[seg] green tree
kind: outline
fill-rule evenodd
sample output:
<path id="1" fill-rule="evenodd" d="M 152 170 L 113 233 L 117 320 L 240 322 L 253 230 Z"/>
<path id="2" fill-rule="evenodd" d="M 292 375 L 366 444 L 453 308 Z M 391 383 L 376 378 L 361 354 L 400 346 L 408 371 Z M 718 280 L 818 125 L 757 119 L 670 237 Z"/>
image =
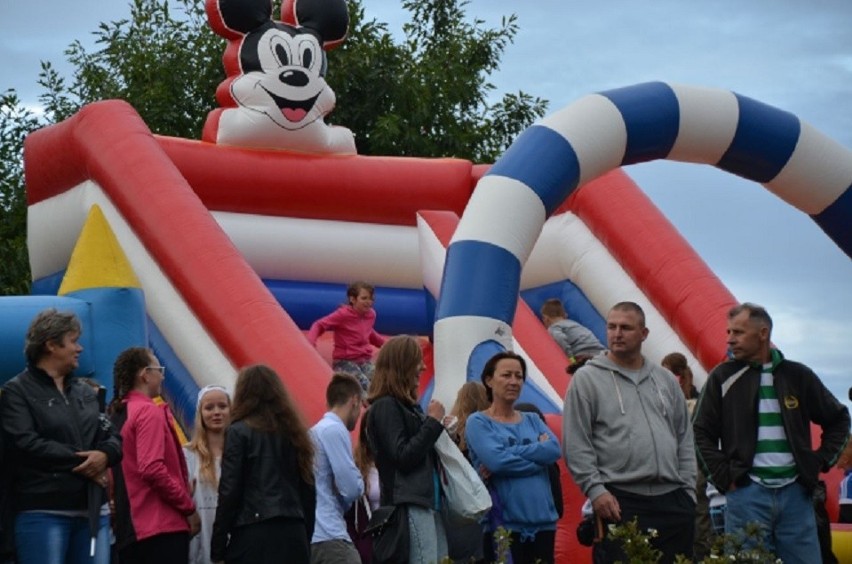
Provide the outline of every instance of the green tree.
<path id="1" fill-rule="evenodd" d="M 372 155 L 453 156 L 480 162 L 493 162 L 524 128 L 546 112 L 547 102 L 523 92 L 505 95 L 497 102 L 489 102 L 495 88 L 487 78 L 499 70 L 501 57 L 517 33 L 518 25 L 515 15 L 504 17 L 497 29 L 485 28 L 483 20 L 468 21 L 464 9 L 467 4 L 465 0 L 403 0 L 402 6 L 411 13 L 411 21 L 403 26 L 404 41 L 396 43 L 386 24 L 367 20 L 360 0 L 350 0 L 350 35 L 341 47 L 329 54 L 328 82 L 337 94 L 338 105 L 330 120 L 354 130 L 359 153 Z"/>
<path id="2" fill-rule="evenodd" d="M 23 164 L 23 142 L 26 135 L 40 126 L 41 122 L 35 114 L 24 107 L 17 95 L 12 89 L 0 94 L 0 295 L 29 294 L 30 271 L 26 246 L 26 201 Z"/>
<path id="3" fill-rule="evenodd" d="M 66 59 L 75 67 L 70 82 L 60 76 L 49 62 L 43 62 L 39 83 L 45 90 L 41 100 L 48 112 L 58 121 L 75 113 L 81 106 L 94 101 L 108 99 L 123 99 L 131 104 L 154 133 L 189 138 L 199 138 L 207 113 L 216 106 L 215 89 L 226 76 L 221 62 L 225 41 L 214 34 L 207 24 L 203 1 L 190 0 L 132 0 L 130 18 L 101 24 L 94 33 L 96 49 L 89 52 L 78 39 L 65 50 Z"/>

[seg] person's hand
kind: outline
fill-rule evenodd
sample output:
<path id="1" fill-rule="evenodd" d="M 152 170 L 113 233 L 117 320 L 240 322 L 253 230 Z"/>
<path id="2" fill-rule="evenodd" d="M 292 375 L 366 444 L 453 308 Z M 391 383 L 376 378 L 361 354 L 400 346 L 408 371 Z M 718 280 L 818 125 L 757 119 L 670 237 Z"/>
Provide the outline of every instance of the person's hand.
<path id="1" fill-rule="evenodd" d="M 539 436 L 538 441 L 540 442 L 544 442 L 550 439 L 550 437 L 547 433 L 543 433 Z"/>
<path id="2" fill-rule="evenodd" d="M 197 511 L 195 511 L 191 514 L 187 518 L 190 528 L 190 536 L 193 537 L 199 533 L 201 529 L 201 520 L 199 515 Z"/>
<path id="3" fill-rule="evenodd" d="M 616 498 L 610 492 L 605 492 L 592 501 L 592 505 L 594 512 L 602 518 L 608 521 L 617 522 L 621 520 L 620 506 Z"/>
<path id="4" fill-rule="evenodd" d="M 104 452 L 97 450 L 81 451 L 74 454 L 84 459 L 82 463 L 72 469 L 73 472 L 81 474 L 85 477 L 94 481 L 106 487 L 105 479 L 108 460 L 107 456 Z"/>
<path id="5" fill-rule="evenodd" d="M 491 472 L 488 468 L 481 464 L 479 467 L 479 473 L 483 480 L 487 480 L 491 476 Z"/>
<path id="6" fill-rule="evenodd" d="M 107 473 L 103 473 L 103 474 L 89 478 L 92 481 L 103 488 L 107 488 L 109 484 L 109 481 Z"/>
<path id="7" fill-rule="evenodd" d="M 440 401 L 436 400 L 430 400 L 427 410 L 427 415 L 436 419 L 439 421 L 442 421 L 445 415 L 445 409 L 443 405 Z"/>
<path id="8" fill-rule="evenodd" d="M 447 415 L 443 417 L 442 422 L 443 426 L 447 429 L 451 436 L 455 435 L 457 430 L 458 424 L 458 417 L 453 415 Z"/>

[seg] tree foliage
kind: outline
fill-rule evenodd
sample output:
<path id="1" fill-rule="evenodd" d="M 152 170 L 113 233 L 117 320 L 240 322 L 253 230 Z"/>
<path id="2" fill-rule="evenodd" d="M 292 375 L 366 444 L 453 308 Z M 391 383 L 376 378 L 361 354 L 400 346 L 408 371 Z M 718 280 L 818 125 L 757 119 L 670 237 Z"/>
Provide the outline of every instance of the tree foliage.
<path id="1" fill-rule="evenodd" d="M 464 0 L 403 0 L 402 5 L 411 15 L 411 20 L 403 26 L 404 41 L 396 43 L 386 24 L 366 19 L 361 0 L 350 0 L 350 35 L 341 47 L 330 53 L 328 81 L 337 94 L 338 106 L 330 119 L 355 131 L 359 153 L 363 154 L 425 156 L 455 156 L 485 163 L 495 160 L 518 134 L 546 111 L 548 102 L 522 92 L 506 94 L 496 103 L 489 100 L 496 88 L 487 79 L 499 69 L 500 59 L 519 29 L 515 15 L 504 17 L 499 28 L 488 29 L 480 19 L 468 21 L 464 9 L 467 4 Z"/>
<path id="2" fill-rule="evenodd" d="M 519 29 L 515 15 L 504 18 L 498 28 L 490 29 L 480 19 L 469 21 L 465 13 L 466 0 L 403 0 L 402 5 L 411 15 L 411 21 L 403 26 L 404 39 L 396 39 L 385 24 L 366 18 L 361 0 L 349 0 L 351 20 L 349 39 L 329 56 L 328 82 L 337 94 L 337 108 L 328 121 L 348 127 L 355 132 L 359 153 L 368 155 L 451 156 L 492 163 L 523 129 L 546 112 L 547 102 L 523 92 L 508 94 L 493 102 L 495 88 L 487 79 L 499 69 L 500 59 Z M 197 139 L 209 111 L 215 107 L 215 89 L 226 78 L 221 61 L 226 43 L 209 29 L 201 0 L 130 0 L 130 18 L 101 24 L 93 33 L 95 48 L 89 51 L 78 39 L 64 53 L 73 70 L 71 77 L 63 77 L 50 62 L 42 62 L 39 83 L 44 88 L 40 100 L 45 113 L 37 115 L 24 107 L 14 91 L 7 91 L 0 99 L 0 294 L 28 293 L 30 276 L 26 250 L 26 207 L 22 161 L 24 136 L 36 128 L 65 119 L 89 102 L 117 98 L 130 102 L 154 133 Z M 275 1 L 274 15 L 280 13 L 280 0 Z"/>
<path id="3" fill-rule="evenodd" d="M 78 39 L 65 50 L 66 59 L 75 67 L 71 81 L 60 76 L 49 62 L 43 62 L 39 83 L 46 90 L 40 99 L 47 110 L 59 121 L 73 114 L 84 104 L 103 99 L 124 99 L 133 106 L 154 133 L 189 138 L 199 138 L 206 114 L 215 107 L 215 89 L 225 76 L 221 62 L 225 42 L 213 33 L 207 24 L 202 2 L 195 0 L 132 0 L 129 19 L 100 24 L 94 33 L 96 49 L 89 52 Z"/>
<path id="4" fill-rule="evenodd" d="M 0 95 L 0 295 L 25 294 L 29 292 L 29 265 L 26 247 L 26 212 L 27 208 L 24 184 L 23 159 L 23 141 L 26 135 L 41 125 L 39 118 L 32 112 L 25 108 L 14 91 L 9 90 Z"/>

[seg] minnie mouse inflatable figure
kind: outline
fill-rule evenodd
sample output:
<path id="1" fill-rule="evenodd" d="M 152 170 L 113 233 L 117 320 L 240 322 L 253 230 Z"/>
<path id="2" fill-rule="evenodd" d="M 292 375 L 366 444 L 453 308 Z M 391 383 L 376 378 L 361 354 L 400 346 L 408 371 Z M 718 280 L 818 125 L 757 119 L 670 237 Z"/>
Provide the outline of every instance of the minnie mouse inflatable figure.
<path id="1" fill-rule="evenodd" d="M 356 154 L 353 134 L 349 129 L 327 125 L 322 119 L 334 109 L 335 95 L 324 79 L 327 68 L 326 50 L 336 47 L 346 38 L 349 21 L 346 0 L 284 0 L 281 11 L 281 21 L 272 20 L 272 0 L 207 0 L 205 6 L 211 29 L 229 41 L 223 59 L 228 78 L 218 86 L 216 97 L 220 106 L 208 115 L 202 136 L 205 141 L 234 146 L 281 149 L 310 153 L 335 154 Z"/>

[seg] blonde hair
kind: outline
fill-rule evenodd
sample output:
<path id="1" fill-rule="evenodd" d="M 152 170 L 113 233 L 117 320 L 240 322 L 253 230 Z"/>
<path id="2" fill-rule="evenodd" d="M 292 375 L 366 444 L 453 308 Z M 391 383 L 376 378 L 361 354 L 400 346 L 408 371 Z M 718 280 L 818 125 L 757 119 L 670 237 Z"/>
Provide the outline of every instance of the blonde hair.
<path id="1" fill-rule="evenodd" d="M 391 338 L 382 346 L 376 358 L 374 374 L 368 392 L 368 402 L 372 402 L 381 397 L 389 395 L 407 404 L 416 404 L 420 369 L 423 361 L 422 352 L 419 344 L 413 337 L 406 335 L 400 335 Z"/>
<path id="2" fill-rule="evenodd" d="M 487 398 L 487 391 L 485 386 L 481 382 L 469 381 L 464 384 L 459 390 L 454 404 L 450 412 L 458 418 L 456 433 L 459 439 L 458 444 L 461 450 L 466 450 L 465 432 L 466 422 L 467 418 L 474 413 L 487 409 L 490 404 Z"/>
<path id="3" fill-rule="evenodd" d="M 218 488 L 218 480 L 216 476 L 216 466 L 214 457 L 209 444 L 208 430 L 203 421 L 202 411 L 201 406 L 203 402 L 203 398 L 206 393 L 212 391 L 220 391 L 225 394 L 229 408 L 231 405 L 231 399 L 230 395 L 225 388 L 217 386 L 206 386 L 199 394 L 191 439 L 186 448 L 193 451 L 197 454 L 199 461 L 199 479 L 215 488 Z"/>

